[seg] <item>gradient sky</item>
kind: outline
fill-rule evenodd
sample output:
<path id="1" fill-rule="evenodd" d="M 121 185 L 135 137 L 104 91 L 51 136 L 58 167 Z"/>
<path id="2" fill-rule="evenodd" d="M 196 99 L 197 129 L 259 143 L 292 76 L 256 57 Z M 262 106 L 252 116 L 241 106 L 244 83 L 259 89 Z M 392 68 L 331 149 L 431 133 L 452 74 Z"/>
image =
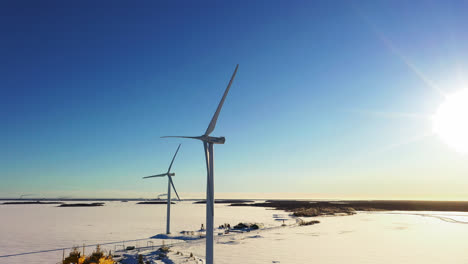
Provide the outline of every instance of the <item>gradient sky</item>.
<path id="1" fill-rule="evenodd" d="M 206 171 L 202 144 L 197 141 L 158 138 L 164 135 L 200 135 L 205 131 L 236 64 L 240 64 L 238 74 L 224 105 L 213 136 L 226 136 L 226 145 L 215 145 L 215 184 L 217 197 L 228 196 L 248 197 L 285 192 L 291 197 L 356 199 L 361 198 L 394 199 L 468 199 L 468 156 L 455 152 L 432 133 L 431 117 L 444 98 L 440 91 L 451 93 L 464 87 L 468 57 L 468 1 L 264 1 L 46 1 L 1 1 L 0 6 L 0 197 L 18 197 L 22 194 L 31 194 L 36 197 L 153 197 L 166 191 L 166 179 L 141 180 L 142 176 L 165 172 L 179 142 L 182 146 L 174 166 L 176 188 L 185 198 L 204 193 L 206 186 Z"/>

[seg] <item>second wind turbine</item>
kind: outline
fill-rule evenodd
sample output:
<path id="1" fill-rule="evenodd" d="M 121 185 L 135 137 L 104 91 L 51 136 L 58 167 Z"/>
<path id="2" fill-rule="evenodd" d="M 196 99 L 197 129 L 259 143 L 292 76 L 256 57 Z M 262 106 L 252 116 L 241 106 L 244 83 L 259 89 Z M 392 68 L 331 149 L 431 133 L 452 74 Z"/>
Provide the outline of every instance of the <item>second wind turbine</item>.
<path id="1" fill-rule="evenodd" d="M 166 233 L 170 235 L 170 217 L 171 197 L 171 185 L 174 190 L 175 194 L 176 194 L 179 201 L 180 201 L 180 198 L 173 183 L 172 178 L 176 174 L 170 172 L 172 166 L 181 144 L 180 143 L 177 149 L 171 162 L 167 172 L 162 174 L 155 175 L 143 177 L 143 179 L 157 177 L 162 177 L 167 176 L 168 178 L 168 182 L 167 203 L 167 220 Z"/>

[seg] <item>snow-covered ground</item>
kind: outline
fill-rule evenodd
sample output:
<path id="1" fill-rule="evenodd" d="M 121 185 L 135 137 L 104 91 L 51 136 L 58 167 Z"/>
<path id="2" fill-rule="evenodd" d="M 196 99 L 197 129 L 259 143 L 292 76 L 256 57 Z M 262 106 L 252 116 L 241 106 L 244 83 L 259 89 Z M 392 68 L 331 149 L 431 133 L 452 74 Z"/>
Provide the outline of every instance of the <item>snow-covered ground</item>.
<path id="1" fill-rule="evenodd" d="M 385 264 L 404 263 L 412 264 L 417 263 L 468 263 L 468 247 L 465 241 L 468 234 L 468 213 L 416 212 L 410 212 L 374 213 L 362 212 L 352 216 L 326 217 L 313 218 L 320 220 L 320 224 L 309 226 L 291 226 L 247 233 L 233 237 L 218 238 L 215 248 L 215 256 L 216 264 L 239 263 L 247 264 L 270 263 L 286 263 L 290 264 L 313 263 L 327 264 L 346 263 L 381 263 Z M 173 247 L 169 257 L 176 263 L 202 263 L 198 259 L 203 259 L 204 253 L 204 243 L 190 241 Z M 140 252 L 147 255 L 149 260 L 154 259 L 154 255 L 149 252 Z M 187 256 L 194 253 L 195 259 L 191 260 Z M 159 260 L 151 263 L 166 263 Z M 178 251 L 185 255 L 174 254 Z"/>
<path id="2" fill-rule="evenodd" d="M 48 250 L 83 245 L 100 244 L 125 240 L 146 239 L 161 233 L 165 233 L 166 223 L 166 205 L 141 205 L 131 202 L 108 202 L 102 207 L 57 207 L 57 205 L 0 205 L 0 259 L 0 263 L 14 264 L 19 263 L 39 263 L 44 264 L 55 263 L 62 258 L 62 250 L 9 257 L 1 257 L 5 255 Z M 277 211 L 251 207 L 231 207 L 224 204 L 215 204 L 215 226 L 227 223 L 234 225 L 241 221 L 254 222 L 263 222 L 268 226 L 279 224 L 273 216 Z M 186 201 L 171 205 L 171 230 L 174 235 L 184 230 L 198 230 L 205 221 L 205 205 Z M 125 246 L 133 245 L 142 246 L 147 244 L 146 240 L 132 242 L 126 242 Z M 103 248 L 112 250 L 122 248 L 122 242 L 118 245 L 104 245 Z M 153 240 L 155 245 L 159 244 L 162 240 Z M 93 249 L 87 248 L 88 253 Z"/>
<path id="3" fill-rule="evenodd" d="M 284 212 L 253 207 L 231 207 L 217 203 L 215 212 L 217 225 L 227 223 L 233 225 L 239 222 L 264 222 L 267 229 L 228 236 L 216 236 L 215 255 L 216 264 L 231 263 L 301 263 L 360 263 L 468 263 L 468 247 L 465 241 L 468 236 L 468 213 L 428 212 L 362 212 L 352 216 L 326 217 L 316 217 L 322 223 L 310 226 L 294 226 L 280 227 L 281 222 L 276 219 L 287 216 Z M 81 245 L 150 237 L 165 231 L 165 205 L 137 205 L 133 202 L 107 202 L 105 207 L 87 208 L 58 208 L 51 205 L 18 205 L 0 206 L 0 256 L 10 254 Z M 198 230 L 205 217 L 205 205 L 183 202 L 173 206 L 173 234 L 178 235 L 181 230 Z M 156 263 L 199 263 L 204 257 L 204 240 L 193 240 L 174 245 L 169 255 L 170 261 L 155 260 L 157 256 L 149 251 L 140 252 Z M 62 251 L 57 251 L 33 255 L 25 255 L 9 257 L 0 257 L 0 263 L 56 263 L 61 259 Z M 126 242 L 126 245 L 146 244 L 146 241 Z M 289 218 L 288 224 L 296 223 L 294 219 Z M 114 245 L 108 245 L 108 249 L 114 249 Z M 195 258 L 188 259 L 191 252 Z"/>

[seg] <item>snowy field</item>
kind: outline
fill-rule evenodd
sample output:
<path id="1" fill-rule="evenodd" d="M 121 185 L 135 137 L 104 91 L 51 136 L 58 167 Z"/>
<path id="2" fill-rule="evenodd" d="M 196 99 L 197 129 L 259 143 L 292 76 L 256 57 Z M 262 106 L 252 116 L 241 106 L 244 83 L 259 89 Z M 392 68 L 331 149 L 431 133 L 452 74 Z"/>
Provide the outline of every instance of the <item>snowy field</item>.
<path id="1" fill-rule="evenodd" d="M 139 205 L 134 202 L 105 202 L 104 207 L 71 207 L 65 208 L 54 205 L 0 205 L 0 256 L 26 252 L 34 252 L 67 247 L 87 245 L 120 241 L 125 240 L 146 239 L 161 233 L 165 233 L 166 223 L 166 205 Z M 226 223 L 233 225 L 241 221 L 254 222 L 263 222 L 267 226 L 280 225 L 273 217 L 276 211 L 250 207 L 230 207 L 223 204 L 215 204 L 215 226 Z M 181 202 L 171 206 L 171 232 L 176 234 L 183 230 L 199 230 L 201 225 L 205 220 L 205 205 L 188 202 Z M 10 257 L 0 257 L 0 263 L 10 264 L 23 263 L 55 263 L 62 259 L 62 250 L 58 251 Z M 125 245 L 147 245 L 145 240 L 131 243 L 125 243 Z M 116 245 L 105 245 L 104 248 L 114 250 Z M 154 245 L 162 242 L 154 239 Z M 89 253 L 92 249 L 87 248 Z"/>
<path id="2" fill-rule="evenodd" d="M 236 224 L 240 222 L 261 222 L 265 224 L 265 230 L 227 236 L 216 236 L 215 255 L 216 264 L 239 263 L 247 264 L 260 263 L 323 263 L 385 263 L 468 263 L 468 246 L 465 242 L 468 235 L 468 213 L 428 212 L 362 212 L 352 216 L 326 217 L 316 217 L 322 223 L 311 226 L 294 226 L 295 220 L 283 212 L 252 207 L 230 207 L 224 204 L 217 204 L 215 210 L 215 226 L 225 223 Z M 54 205 L 0 205 L 0 256 L 68 247 L 75 245 L 105 243 L 124 240 L 145 239 L 165 231 L 165 205 L 137 205 L 133 202 L 106 202 L 105 207 L 75 208 L 59 208 Z M 172 233 L 177 236 L 181 230 L 198 230 L 205 217 L 205 205 L 183 202 L 172 206 Z M 195 263 L 204 257 L 204 240 L 196 240 L 176 244 L 169 256 L 173 263 Z M 55 264 L 61 260 L 62 250 L 35 254 L 0 257 L 0 264 L 30 263 Z M 125 242 L 125 246 L 133 245 L 138 246 L 146 245 L 147 240 Z M 164 263 L 154 259 L 151 251 L 142 251 L 152 263 Z M 282 221 L 277 221 L 278 217 L 288 217 L 287 227 L 280 227 Z M 117 245 L 105 245 L 104 248 L 114 250 Z M 190 253 L 194 254 L 195 260 L 188 260 Z M 156 245 L 161 240 L 153 240 Z M 177 250 L 184 255 L 176 254 Z"/>

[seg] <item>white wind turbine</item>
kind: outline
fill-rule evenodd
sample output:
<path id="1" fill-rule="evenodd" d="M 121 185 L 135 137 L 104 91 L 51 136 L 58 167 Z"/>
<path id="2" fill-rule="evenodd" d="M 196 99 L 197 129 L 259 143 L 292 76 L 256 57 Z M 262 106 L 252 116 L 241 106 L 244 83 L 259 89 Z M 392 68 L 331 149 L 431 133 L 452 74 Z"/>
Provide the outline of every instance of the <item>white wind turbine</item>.
<path id="1" fill-rule="evenodd" d="M 218 106 L 204 135 L 195 137 L 181 136 L 166 136 L 162 138 L 170 137 L 183 138 L 195 139 L 203 141 L 204 146 L 207 170 L 207 183 L 206 206 L 206 264 L 213 264 L 213 255 L 214 233 L 214 171 L 213 144 L 225 144 L 225 137 L 213 137 L 209 136 L 215 128 L 218 117 L 226 97 L 234 79 L 239 65 L 237 65 L 228 85 Z"/>
<path id="2" fill-rule="evenodd" d="M 170 172 L 172 166 L 181 144 L 180 143 L 176 151 L 168 169 L 167 173 L 143 177 L 143 179 L 157 177 L 162 177 L 167 176 L 168 178 L 168 182 L 167 203 L 167 220 L 166 233 L 170 235 L 170 217 L 171 197 L 171 185 L 175 192 L 179 201 L 180 201 L 180 198 L 173 183 L 172 178 L 176 174 Z"/>

